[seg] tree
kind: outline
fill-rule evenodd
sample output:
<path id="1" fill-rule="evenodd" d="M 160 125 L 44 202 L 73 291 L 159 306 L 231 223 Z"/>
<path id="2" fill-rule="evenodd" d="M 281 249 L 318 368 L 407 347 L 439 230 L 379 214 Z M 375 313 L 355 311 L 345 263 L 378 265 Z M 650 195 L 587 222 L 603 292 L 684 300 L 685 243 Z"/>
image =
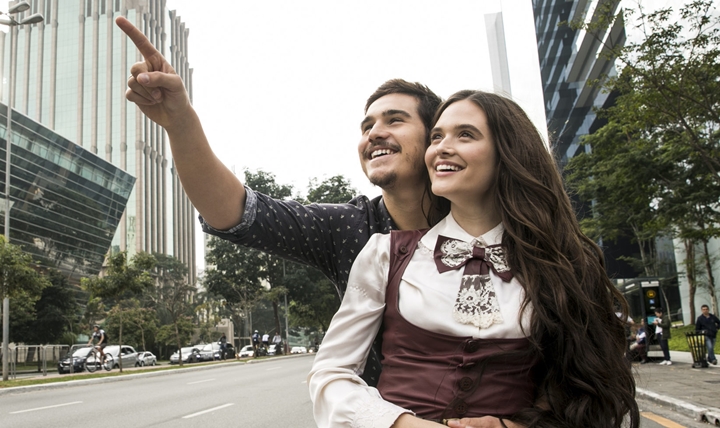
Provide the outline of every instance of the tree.
<path id="1" fill-rule="evenodd" d="M 351 200 L 359 192 L 351 186 L 350 181 L 341 175 L 337 175 L 325 180 L 318 184 L 316 178 L 310 180 L 308 188 L 307 201 L 314 203 L 345 203 Z"/>
<path id="2" fill-rule="evenodd" d="M 160 310 L 164 311 L 170 318 L 174 327 L 176 341 L 180 354 L 179 364 L 182 365 L 182 343 L 179 324 L 181 318 L 188 315 L 192 310 L 189 304 L 190 298 L 196 290 L 194 286 L 188 283 L 188 270 L 187 266 L 175 257 L 157 253 L 153 255 L 158 260 L 153 273 L 157 283 L 157 287 L 155 288 L 156 304 Z"/>
<path id="3" fill-rule="evenodd" d="M 9 299 L 9 303 L 14 303 L 14 299 L 18 299 L 17 303 L 31 307 L 34 311 L 34 302 L 40 298 L 43 289 L 49 286 L 49 281 L 34 269 L 32 258 L 18 247 L 7 242 L 4 236 L 0 236 L 0 301 L 4 302 L 5 298 Z M 8 330 L 12 333 L 10 322 L 11 312 L 8 308 L 8 313 L 3 315 L 3 328 L 7 319 L 8 325 Z M 3 361 L 3 381 L 8 381 L 7 362 Z M 22 316 L 27 315 L 29 312 L 17 312 Z M 3 341 L 11 339 L 3 337 Z M 15 304 L 16 312 L 19 308 Z M 19 322 L 16 316 L 15 321 Z"/>
<path id="4" fill-rule="evenodd" d="M 128 263 L 126 252 L 120 252 L 108 257 L 106 274 L 102 277 L 95 276 L 81 279 L 81 284 L 90 294 L 91 298 L 97 297 L 106 301 L 111 301 L 119 319 L 119 326 L 118 345 L 123 346 L 122 337 L 124 312 L 123 301 L 140 294 L 154 285 L 153 279 L 149 272 L 156 264 L 155 258 L 151 255 L 144 252 L 137 252 Z M 119 357 L 119 366 L 122 373 L 122 359 Z"/>
<path id="5" fill-rule="evenodd" d="M 169 324 L 161 326 L 158 330 L 156 337 L 157 342 L 166 346 L 170 346 L 177 343 L 178 334 L 182 344 L 188 344 L 191 340 L 194 329 L 191 317 L 185 316 L 181 316 L 178 320 L 176 325 L 171 325 Z"/>
<path id="6" fill-rule="evenodd" d="M 603 45 L 602 55 L 611 60 L 617 59 L 619 73 L 614 77 L 605 76 L 592 84 L 598 84 L 616 96 L 614 105 L 602 112 L 609 123 L 595 134 L 606 133 L 605 138 L 613 132 L 626 136 L 626 143 L 631 149 L 622 148 L 619 143 L 615 147 L 637 153 L 635 166 L 639 169 L 622 168 L 614 174 L 636 183 L 636 188 L 641 188 L 641 197 L 624 187 L 615 189 L 605 186 L 611 197 L 598 192 L 591 201 L 600 207 L 592 221 L 619 224 L 623 220 L 618 217 L 601 218 L 615 198 L 636 202 L 628 211 L 632 214 L 654 212 L 654 218 L 642 223 L 642 235 L 651 241 L 657 233 L 665 232 L 685 243 L 687 276 L 692 294 L 698 274 L 693 254 L 697 242 L 702 253 L 713 302 L 717 302 L 712 265 L 713 258 L 706 246 L 710 239 L 719 237 L 717 199 L 720 189 L 720 28 L 720 18 L 713 13 L 713 1 L 694 0 L 677 9 L 666 8 L 647 13 L 640 6 L 636 9 L 623 9 L 623 13 L 614 16 L 615 2 L 608 2 L 598 7 L 599 17 L 592 22 L 578 22 L 570 24 L 594 34 L 598 28 L 609 26 L 619 19 L 627 23 L 635 22 L 634 26 L 643 36 L 624 45 Z M 586 182 L 598 181 L 601 187 L 613 171 L 586 168 L 577 161 L 576 176 L 586 175 Z M 585 141 L 592 147 L 591 157 L 602 158 L 608 169 L 622 157 L 593 144 L 592 137 Z M 646 152 L 633 151 L 643 145 Z M 632 228 L 632 217 L 625 223 Z"/>
<path id="7" fill-rule="evenodd" d="M 75 293 L 64 274 L 52 268 L 45 273 L 49 284 L 42 290 L 40 298 L 35 302 L 31 313 L 35 315 L 30 319 L 28 324 L 24 329 L 23 341 L 27 343 L 40 344 L 58 343 L 67 331 L 74 334 L 78 331 L 76 325 L 79 320 L 79 307 L 75 297 Z"/>

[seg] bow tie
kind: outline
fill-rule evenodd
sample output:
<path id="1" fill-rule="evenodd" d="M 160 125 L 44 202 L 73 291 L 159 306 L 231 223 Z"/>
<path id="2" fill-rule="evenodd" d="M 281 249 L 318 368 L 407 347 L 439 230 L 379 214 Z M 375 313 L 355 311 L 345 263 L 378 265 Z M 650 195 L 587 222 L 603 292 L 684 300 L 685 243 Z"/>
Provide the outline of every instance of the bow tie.
<path id="1" fill-rule="evenodd" d="M 440 273 L 466 266 L 463 275 L 488 275 L 490 269 L 505 282 L 509 282 L 513 276 L 505 260 L 504 253 L 500 245 L 494 245 L 483 247 L 475 245 L 459 240 L 439 235 L 434 252 L 435 263 Z"/>
<path id="2" fill-rule="evenodd" d="M 504 253 L 500 245 L 493 245 L 484 247 L 469 243 L 439 235 L 434 252 L 434 260 L 440 273 L 465 267 L 453 312 L 453 318 L 460 323 L 470 324 L 480 328 L 486 328 L 503 322 L 503 318 L 499 308 L 495 290 L 489 274 L 490 269 L 505 282 L 509 282 L 513 276 L 505 260 Z"/>

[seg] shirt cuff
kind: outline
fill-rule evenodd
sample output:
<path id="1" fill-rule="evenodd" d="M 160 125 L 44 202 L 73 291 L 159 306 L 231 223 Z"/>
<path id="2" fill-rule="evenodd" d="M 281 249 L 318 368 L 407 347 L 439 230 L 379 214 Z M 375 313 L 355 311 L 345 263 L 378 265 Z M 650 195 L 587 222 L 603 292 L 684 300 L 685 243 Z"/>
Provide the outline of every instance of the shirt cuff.
<path id="1" fill-rule="evenodd" d="M 215 234 L 236 234 L 248 230 L 251 225 L 255 221 L 257 209 L 257 194 L 251 189 L 245 186 L 246 197 L 243 215 L 239 224 L 227 230 L 218 230 L 207 224 L 202 216 L 198 216 L 203 232 Z"/>

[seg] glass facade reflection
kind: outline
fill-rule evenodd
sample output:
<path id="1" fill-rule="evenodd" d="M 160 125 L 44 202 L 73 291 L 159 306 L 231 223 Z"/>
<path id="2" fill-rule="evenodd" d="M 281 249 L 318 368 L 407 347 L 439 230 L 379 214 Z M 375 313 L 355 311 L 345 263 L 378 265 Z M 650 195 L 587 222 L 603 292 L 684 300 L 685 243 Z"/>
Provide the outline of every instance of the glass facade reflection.
<path id="1" fill-rule="evenodd" d="M 64 270 L 71 279 L 99 273 L 121 219 L 135 182 L 134 177 L 25 116 L 13 111 L 10 193 L 10 243 L 21 246 L 38 264 Z M 0 104 L 0 188 L 3 192 L 0 201 L 0 223 L 4 229 L 6 200 L 5 193 L 7 107 Z"/>
<path id="2" fill-rule="evenodd" d="M 11 104 L 14 110 L 48 127 L 58 134 L 137 178 L 137 182 L 128 200 L 125 215 L 120 221 L 112 245 L 113 251 L 127 251 L 131 255 L 138 251 L 155 252 L 173 255 L 188 265 L 191 279 L 196 276 L 194 242 L 196 215 L 174 172 L 166 135 L 163 129 L 147 119 L 134 104 L 127 102 L 124 97 L 130 65 L 142 59 L 135 47 L 113 22 L 117 16 L 124 16 L 134 23 L 167 58 L 192 92 L 191 70 L 187 57 L 187 31 L 179 16 L 167 9 L 165 0 L 32 0 L 30 10 L 15 16 L 20 19 L 33 13 L 42 13 L 45 19 L 42 23 L 13 28 L 13 42 L 16 46 L 14 66 L 11 74 L 14 94 Z M 0 99 L 6 103 L 10 95 L 7 77 L 10 65 L 10 35 L 0 32 L 0 70 L 3 74 Z"/>

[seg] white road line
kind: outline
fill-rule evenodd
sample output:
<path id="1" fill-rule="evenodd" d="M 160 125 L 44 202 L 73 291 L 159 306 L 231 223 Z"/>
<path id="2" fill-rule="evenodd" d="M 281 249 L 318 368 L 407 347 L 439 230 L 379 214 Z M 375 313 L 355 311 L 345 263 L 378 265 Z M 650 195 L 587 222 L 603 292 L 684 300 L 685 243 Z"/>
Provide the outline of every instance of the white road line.
<path id="1" fill-rule="evenodd" d="M 281 368 L 279 365 L 278 367 L 274 367 L 266 369 L 266 371 L 276 370 L 277 369 Z"/>
<path id="2" fill-rule="evenodd" d="M 30 409 L 12 412 L 9 412 L 9 414 L 18 414 L 22 413 L 35 411 L 48 409 L 66 406 L 78 404 L 82 404 L 82 401 L 75 401 L 77 402 L 73 402 L 43 407 Z"/>
<path id="3" fill-rule="evenodd" d="M 214 379 L 209 379 L 198 381 L 187 383 L 187 385 L 191 385 L 196 384 L 207 382 L 213 381 L 216 379 L 212 378 Z"/>
<path id="4" fill-rule="evenodd" d="M 185 416 L 182 418 L 185 419 L 192 418 L 197 416 L 227 407 L 234 405 L 234 403 L 228 403 L 226 404 L 199 412 Z"/>

